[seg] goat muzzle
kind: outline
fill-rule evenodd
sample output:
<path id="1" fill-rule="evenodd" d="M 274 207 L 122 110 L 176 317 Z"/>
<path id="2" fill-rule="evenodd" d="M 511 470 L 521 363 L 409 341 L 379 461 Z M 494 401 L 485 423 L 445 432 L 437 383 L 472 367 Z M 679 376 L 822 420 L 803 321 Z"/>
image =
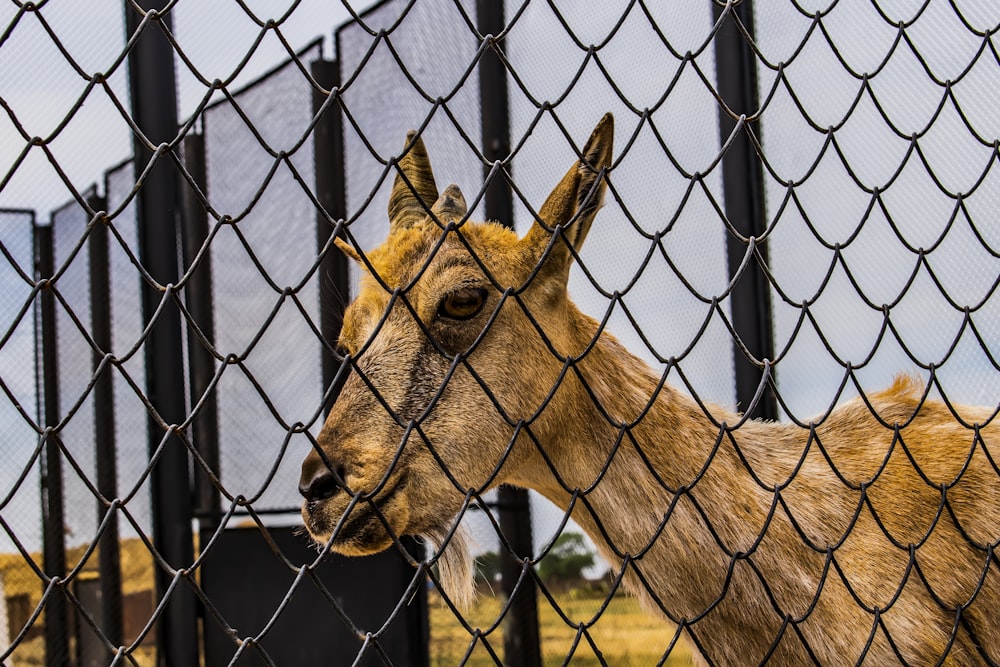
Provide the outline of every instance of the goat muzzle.
<path id="1" fill-rule="evenodd" d="M 334 464 L 314 449 L 303 462 L 298 489 L 310 508 L 336 495 L 344 486 L 345 471 L 343 466 Z"/>

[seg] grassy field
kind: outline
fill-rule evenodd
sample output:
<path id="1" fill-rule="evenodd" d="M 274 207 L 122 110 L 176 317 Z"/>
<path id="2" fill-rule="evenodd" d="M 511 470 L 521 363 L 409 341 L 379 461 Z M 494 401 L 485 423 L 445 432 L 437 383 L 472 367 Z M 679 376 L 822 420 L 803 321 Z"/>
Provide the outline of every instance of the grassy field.
<path id="1" fill-rule="evenodd" d="M 656 665 L 660 662 L 674 635 L 674 629 L 668 624 L 645 613 L 633 598 L 617 595 L 595 623 L 594 618 L 604 601 L 603 595 L 595 594 L 580 595 L 578 591 L 555 596 L 556 604 L 573 625 L 568 624 L 544 597 L 539 598 L 539 619 L 543 660 L 546 666 L 569 664 L 575 667 L 588 667 L 602 664 L 590 643 L 582 634 L 568 663 L 567 658 L 578 634 L 575 624 L 584 623 L 590 638 L 603 658 L 605 664 L 619 667 Z M 496 621 L 502 609 L 500 597 L 482 594 L 473 608 L 462 616 L 473 630 L 479 629 L 484 635 L 474 642 L 473 636 L 438 596 L 432 594 L 430 601 L 431 631 L 430 648 L 431 666 L 438 667 L 465 665 L 472 667 L 498 665 L 490 650 L 502 661 L 503 657 L 503 626 Z M 691 664 L 690 649 L 680 641 L 663 664 L 669 667 Z"/>

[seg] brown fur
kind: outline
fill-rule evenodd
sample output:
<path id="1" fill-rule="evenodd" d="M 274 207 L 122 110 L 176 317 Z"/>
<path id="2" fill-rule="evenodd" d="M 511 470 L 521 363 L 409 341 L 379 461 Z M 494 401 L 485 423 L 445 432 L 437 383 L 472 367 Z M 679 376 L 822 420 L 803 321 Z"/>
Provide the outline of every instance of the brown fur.
<path id="1" fill-rule="evenodd" d="M 466 207 L 452 195 L 427 216 L 430 167 L 418 138 L 391 200 L 404 213 L 382 246 L 366 255 L 371 271 L 346 315 L 341 340 L 355 366 L 318 439 L 319 448 L 303 462 L 304 520 L 314 538 L 345 554 L 367 554 L 386 548 L 402 534 L 426 535 L 439 546 L 451 529 L 468 491 L 481 492 L 505 482 L 533 488 L 564 508 L 577 496 L 574 515 L 612 564 L 627 561 L 625 584 L 649 609 L 687 627 L 708 662 L 756 665 L 769 654 L 774 664 L 899 664 L 980 664 L 1000 662 L 1000 569 L 992 552 L 1000 538 L 1000 434 L 993 409 L 960 408 L 960 420 L 941 402 L 925 399 L 920 384 L 902 376 L 882 393 L 849 402 L 807 430 L 792 424 L 742 421 L 740 415 L 710 405 L 707 411 L 668 385 L 658 388 L 659 376 L 576 308 L 565 293 L 572 246 L 579 249 L 604 193 L 603 171 L 611 166 L 612 122 L 605 116 L 574 165 L 538 213 L 541 219 L 523 239 L 497 224 L 459 223 Z M 439 310 L 443 297 L 463 287 L 486 290 L 484 309 L 469 320 L 451 320 Z M 464 600 L 469 568 L 461 546 L 451 545 L 442 560 L 446 590 Z M 330 467 L 348 489 L 320 499 L 308 491 Z M 423 184 L 419 217 L 409 184 Z"/>

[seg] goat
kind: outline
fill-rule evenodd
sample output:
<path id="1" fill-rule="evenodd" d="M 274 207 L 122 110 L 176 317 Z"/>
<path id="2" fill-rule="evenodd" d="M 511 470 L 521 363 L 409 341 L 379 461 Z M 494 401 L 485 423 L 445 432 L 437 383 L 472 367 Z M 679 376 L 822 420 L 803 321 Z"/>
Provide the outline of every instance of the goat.
<path id="1" fill-rule="evenodd" d="M 612 161 L 613 119 L 602 118 L 575 163 L 546 200 L 523 239 L 499 224 L 467 222 L 467 207 L 456 185 L 438 193 L 425 147 L 419 137 L 409 135 L 389 202 L 390 233 L 383 245 L 365 254 L 341 240 L 339 248 L 365 268 L 357 299 L 347 308 L 339 341 L 351 372 L 300 472 L 304 523 L 314 539 L 345 555 L 369 554 L 388 548 L 399 535 L 421 535 L 440 547 L 470 495 L 506 483 L 534 489 L 572 514 L 608 561 L 621 564 L 625 585 L 649 609 L 681 626 L 708 664 L 935 664 L 1000 664 L 1000 568 L 995 554 L 1000 536 L 1000 434 L 995 409 L 954 407 L 930 398 L 919 382 L 903 375 L 881 393 L 855 398 L 806 427 L 752 420 L 719 407 L 698 403 L 669 385 L 568 299 L 568 273 L 602 202 Z M 441 557 L 443 588 L 461 600 L 471 566 L 460 545 L 451 544 Z"/>

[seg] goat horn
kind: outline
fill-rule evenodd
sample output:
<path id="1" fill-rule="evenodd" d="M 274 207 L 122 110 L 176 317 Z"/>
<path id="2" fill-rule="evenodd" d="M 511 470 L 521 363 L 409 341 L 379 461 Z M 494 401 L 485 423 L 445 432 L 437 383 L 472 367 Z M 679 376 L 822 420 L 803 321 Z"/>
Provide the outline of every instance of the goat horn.
<path id="1" fill-rule="evenodd" d="M 432 208 L 432 212 L 440 222 L 445 223 L 449 221 L 460 221 L 467 213 L 467 204 L 459 188 L 456 184 L 451 184 L 443 191 L 434 204 Z"/>
<path id="2" fill-rule="evenodd" d="M 415 130 L 407 133 L 407 145 L 410 149 L 397 161 L 398 169 L 394 182 L 388 205 L 388 216 L 392 230 L 410 227 L 417 221 L 426 217 L 429 209 L 438 198 L 438 194 L 428 154 L 421 138 L 417 136 Z"/>

